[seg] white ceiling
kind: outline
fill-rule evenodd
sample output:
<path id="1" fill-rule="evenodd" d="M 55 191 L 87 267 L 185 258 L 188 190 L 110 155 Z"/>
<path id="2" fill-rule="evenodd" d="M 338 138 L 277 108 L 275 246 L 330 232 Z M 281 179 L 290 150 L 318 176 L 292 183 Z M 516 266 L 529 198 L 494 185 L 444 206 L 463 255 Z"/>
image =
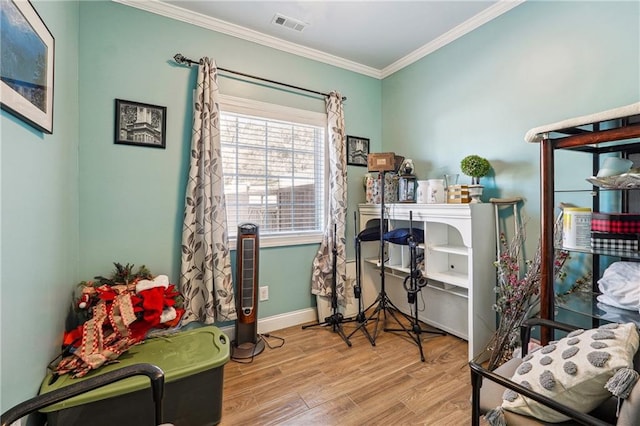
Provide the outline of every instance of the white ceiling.
<path id="1" fill-rule="evenodd" d="M 113 0 L 115 1 L 225 33 L 379 78 L 385 77 L 518 5 L 525 0 L 465 0 L 379 1 L 273 1 L 137 0 Z M 307 24 L 302 32 L 272 24 L 275 14 L 280 14 Z"/>

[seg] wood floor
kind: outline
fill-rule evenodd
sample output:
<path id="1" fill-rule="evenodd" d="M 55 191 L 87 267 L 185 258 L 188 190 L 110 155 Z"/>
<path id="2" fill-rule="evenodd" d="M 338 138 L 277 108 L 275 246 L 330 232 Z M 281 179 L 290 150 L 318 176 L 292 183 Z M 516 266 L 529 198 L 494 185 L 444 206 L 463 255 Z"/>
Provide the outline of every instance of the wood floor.
<path id="1" fill-rule="evenodd" d="M 229 362 L 225 365 L 224 378 L 222 426 L 240 425 L 470 425 L 470 381 L 467 363 L 467 342 L 456 337 L 422 334 L 426 362 L 420 362 L 418 346 L 404 334 L 383 331 L 381 326 L 374 348 L 360 330 L 351 337 L 352 347 L 348 347 L 341 337 L 329 327 L 314 327 L 303 330 L 299 325 L 269 334 L 286 339 L 284 346 L 276 349 L 267 348 L 250 363 Z M 348 335 L 354 329 L 356 323 L 344 323 L 344 329 Z M 278 341 L 272 337 L 267 339 L 271 346 L 277 345 Z M 397 328 L 393 320 L 389 320 L 389 327 Z M 374 323 L 370 323 L 368 329 L 373 332 Z"/>

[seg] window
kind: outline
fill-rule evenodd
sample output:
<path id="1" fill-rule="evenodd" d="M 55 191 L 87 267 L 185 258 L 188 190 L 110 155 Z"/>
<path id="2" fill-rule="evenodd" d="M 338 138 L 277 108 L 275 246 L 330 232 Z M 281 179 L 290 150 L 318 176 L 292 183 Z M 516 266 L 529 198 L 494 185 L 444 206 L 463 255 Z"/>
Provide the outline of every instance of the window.
<path id="1" fill-rule="evenodd" d="M 234 98 L 222 97 L 220 128 L 228 228 L 230 241 L 236 238 L 238 224 L 249 222 L 259 226 L 261 246 L 269 246 L 320 242 L 325 224 L 325 179 L 326 175 L 325 158 L 326 142 L 325 138 L 326 114 L 319 113 Z"/>

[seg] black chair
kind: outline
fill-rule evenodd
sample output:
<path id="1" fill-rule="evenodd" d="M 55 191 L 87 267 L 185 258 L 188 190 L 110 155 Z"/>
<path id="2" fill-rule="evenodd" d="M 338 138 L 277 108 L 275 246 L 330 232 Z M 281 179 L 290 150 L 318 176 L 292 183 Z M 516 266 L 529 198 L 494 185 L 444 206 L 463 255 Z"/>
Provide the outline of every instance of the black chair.
<path id="1" fill-rule="evenodd" d="M 42 394 L 21 403 L 11 408 L 1 415 L 1 426 L 9 426 L 20 418 L 51 405 L 92 390 L 132 376 L 145 375 L 150 378 L 153 401 L 155 405 L 155 424 L 159 426 L 162 422 L 162 400 L 164 392 L 164 372 L 158 367 L 154 365 L 145 363 L 141 363 L 128 366 L 86 379 L 82 381 L 48 393 Z"/>

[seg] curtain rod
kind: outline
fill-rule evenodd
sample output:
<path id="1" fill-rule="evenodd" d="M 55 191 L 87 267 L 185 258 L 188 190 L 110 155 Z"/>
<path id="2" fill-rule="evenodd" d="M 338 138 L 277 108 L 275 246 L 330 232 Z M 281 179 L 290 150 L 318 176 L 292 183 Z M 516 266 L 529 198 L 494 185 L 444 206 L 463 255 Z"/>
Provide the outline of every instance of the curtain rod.
<path id="1" fill-rule="evenodd" d="M 325 97 L 329 97 L 329 94 L 288 84 L 244 73 L 227 69 L 220 67 L 216 67 L 221 71 L 242 76 L 245 77 L 283 86 L 290 88 L 320 95 Z M 179 53 L 173 56 L 173 58 L 178 64 L 191 66 L 193 64 L 198 65 L 200 61 L 195 61 L 186 57 Z M 347 98 L 343 96 L 342 99 L 344 102 Z"/>

